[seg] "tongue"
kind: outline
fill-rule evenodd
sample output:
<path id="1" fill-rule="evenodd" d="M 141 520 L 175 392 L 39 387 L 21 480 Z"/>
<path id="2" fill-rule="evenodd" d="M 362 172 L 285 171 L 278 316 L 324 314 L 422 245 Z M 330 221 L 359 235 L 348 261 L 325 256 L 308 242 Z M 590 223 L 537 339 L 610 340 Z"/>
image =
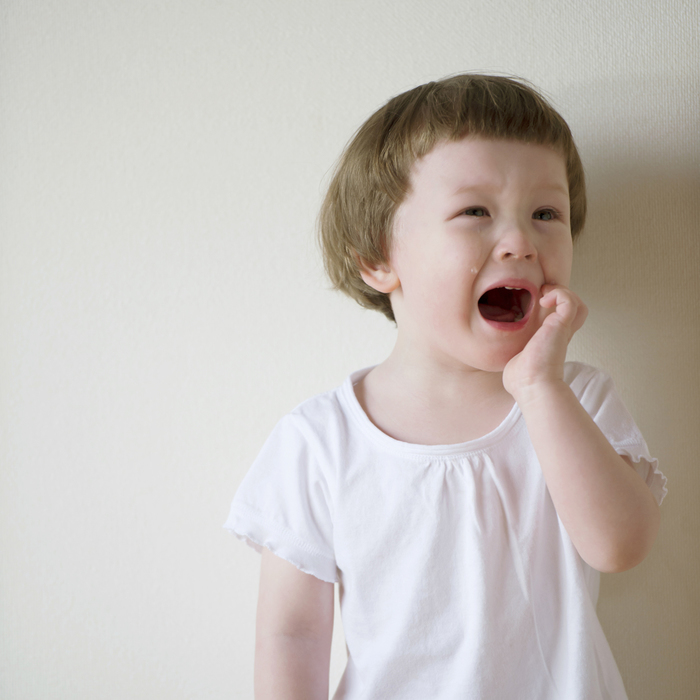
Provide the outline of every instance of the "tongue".
<path id="1" fill-rule="evenodd" d="M 484 304 L 480 304 L 479 307 L 483 316 L 489 320 L 501 322 L 513 322 L 521 320 L 524 317 L 521 310 L 517 305 L 510 309 L 505 309 L 500 307 Z"/>

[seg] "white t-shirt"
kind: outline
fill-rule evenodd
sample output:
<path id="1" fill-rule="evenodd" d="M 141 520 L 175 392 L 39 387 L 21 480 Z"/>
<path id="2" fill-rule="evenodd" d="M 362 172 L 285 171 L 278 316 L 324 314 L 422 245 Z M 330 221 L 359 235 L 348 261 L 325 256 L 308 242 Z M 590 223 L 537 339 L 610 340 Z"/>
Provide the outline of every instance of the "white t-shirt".
<path id="1" fill-rule="evenodd" d="M 352 374 L 340 387 L 306 401 L 279 422 L 236 493 L 225 527 L 259 551 L 263 546 L 321 580 L 340 583 L 341 609 L 349 660 L 334 700 L 515 700 L 585 700 L 626 698 L 622 680 L 595 612 L 600 575 L 582 560 L 556 514 L 517 403 L 499 427 L 481 438 L 460 444 L 432 446 L 404 443 L 387 436 L 371 423 L 357 400 L 353 387 L 369 369 Z M 607 374 L 582 363 L 565 363 L 565 380 L 619 454 L 630 456 L 660 504 L 666 493 L 665 480 Z"/>

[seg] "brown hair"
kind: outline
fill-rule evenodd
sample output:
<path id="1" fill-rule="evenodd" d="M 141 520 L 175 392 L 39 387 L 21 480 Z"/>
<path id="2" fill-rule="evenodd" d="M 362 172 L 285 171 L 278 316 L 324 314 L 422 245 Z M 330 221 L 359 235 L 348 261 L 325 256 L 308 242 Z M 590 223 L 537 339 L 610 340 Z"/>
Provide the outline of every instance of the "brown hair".
<path id="1" fill-rule="evenodd" d="M 568 125 L 546 100 L 531 86 L 507 77 L 472 74 L 461 74 L 420 86 L 392 98 L 360 127 L 343 152 L 321 208 L 318 223 L 318 234 L 327 273 L 335 288 L 343 291 L 365 307 L 379 310 L 394 321 L 389 295 L 375 290 L 364 282 L 360 275 L 358 256 L 373 264 L 388 263 L 394 214 L 410 190 L 410 171 L 415 161 L 429 153 L 439 140 L 456 141 L 468 136 L 513 140 L 550 146 L 561 152 L 565 160 L 569 187 L 571 232 L 574 239 L 583 228 L 586 212 L 585 182 L 583 168 Z"/>

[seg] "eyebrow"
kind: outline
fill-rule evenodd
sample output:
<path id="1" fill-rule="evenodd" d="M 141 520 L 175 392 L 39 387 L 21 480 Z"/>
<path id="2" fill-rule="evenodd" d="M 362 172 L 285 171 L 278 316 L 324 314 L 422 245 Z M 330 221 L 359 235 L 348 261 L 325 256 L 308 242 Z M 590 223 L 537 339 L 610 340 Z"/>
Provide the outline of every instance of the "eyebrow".
<path id="1" fill-rule="evenodd" d="M 477 185 L 463 185 L 455 190 L 453 194 L 465 194 L 469 192 L 473 192 L 475 190 L 499 190 L 502 188 L 498 185 L 492 185 L 481 183 Z M 542 190 L 547 190 L 551 192 L 560 192 L 568 196 L 569 194 L 569 187 L 563 187 L 560 185 L 546 185 L 538 186 L 537 189 Z"/>
<path id="2" fill-rule="evenodd" d="M 467 194 L 474 191 L 489 190 L 497 190 L 502 189 L 496 185 L 480 184 L 478 185 L 465 185 L 454 191 L 454 195 Z M 551 192 L 557 192 L 569 196 L 569 189 L 557 184 L 557 185 L 551 184 L 553 185 L 546 185 L 536 188 L 539 190 Z"/>

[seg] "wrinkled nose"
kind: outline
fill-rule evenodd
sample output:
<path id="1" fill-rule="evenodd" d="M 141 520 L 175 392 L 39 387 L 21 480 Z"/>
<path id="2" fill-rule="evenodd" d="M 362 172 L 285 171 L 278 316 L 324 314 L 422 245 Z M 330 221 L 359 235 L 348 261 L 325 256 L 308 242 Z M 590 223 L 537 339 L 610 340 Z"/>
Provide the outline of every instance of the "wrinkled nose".
<path id="1" fill-rule="evenodd" d="M 533 261 L 537 258 L 537 250 L 528 232 L 522 226 L 513 226 L 504 233 L 497 244 L 496 251 L 499 260 L 505 260 L 509 259 Z"/>

